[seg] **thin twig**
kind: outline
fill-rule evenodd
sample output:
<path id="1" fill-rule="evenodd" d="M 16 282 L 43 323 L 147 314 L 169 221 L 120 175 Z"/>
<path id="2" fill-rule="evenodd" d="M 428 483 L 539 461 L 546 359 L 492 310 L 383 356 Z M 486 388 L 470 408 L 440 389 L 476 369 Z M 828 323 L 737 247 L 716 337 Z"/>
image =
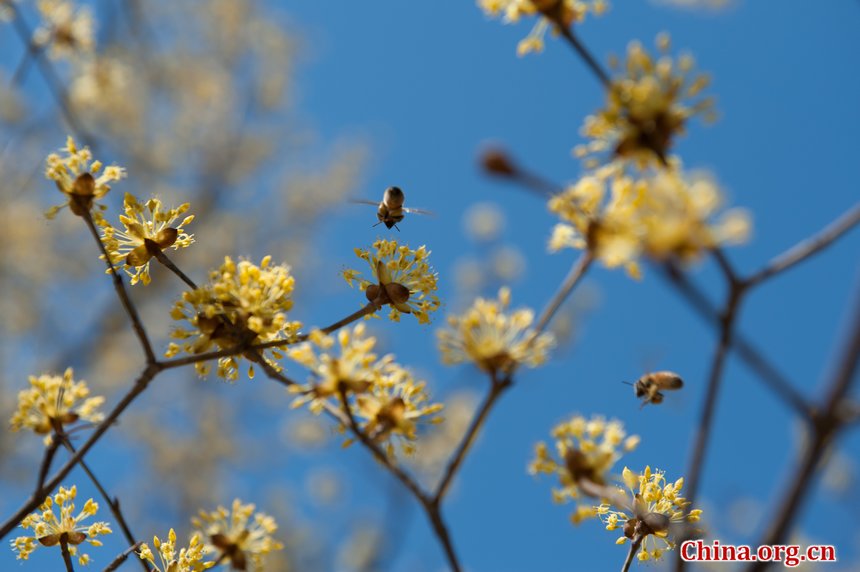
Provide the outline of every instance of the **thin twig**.
<path id="1" fill-rule="evenodd" d="M 536 325 L 532 339 L 535 339 L 546 328 L 553 317 L 567 298 L 570 293 L 585 274 L 593 261 L 593 254 L 588 250 L 583 252 L 571 268 L 570 272 L 543 311 Z"/>
<path id="2" fill-rule="evenodd" d="M 490 388 L 481 405 L 463 436 L 455 452 L 449 460 L 447 466 L 432 498 L 432 502 L 437 505 L 441 503 L 451 483 L 490 411 L 498 399 L 511 384 L 510 376 L 500 380 L 493 373 Z"/>
<path id="3" fill-rule="evenodd" d="M 194 291 L 198 288 L 194 281 L 192 280 L 182 271 L 162 252 L 160 248 L 156 246 L 152 250 L 157 260 L 177 276 Z"/>
<path id="4" fill-rule="evenodd" d="M 730 346 L 738 355 L 757 375 L 766 385 L 778 395 L 799 414 L 807 420 L 810 416 L 810 410 L 805 398 L 796 390 L 791 382 L 774 366 L 763 356 L 761 352 L 743 337 L 740 333 L 736 333 L 730 342 Z M 662 267 L 662 274 L 683 296 L 704 320 L 715 326 L 720 327 L 721 317 L 704 294 L 674 265 L 669 264 Z"/>
<path id="5" fill-rule="evenodd" d="M 119 525 L 126 540 L 131 545 L 139 544 L 127 523 L 122 512 L 117 498 L 112 498 L 90 468 L 86 462 L 82 458 L 80 465 L 97 489 L 107 504 L 111 512 Z M 73 454 L 77 451 L 66 436 L 61 436 L 63 444 L 68 451 Z M 145 561 L 140 560 L 141 565 L 145 572 L 151 572 L 148 565 Z"/>
<path id="6" fill-rule="evenodd" d="M 10 533 L 22 519 L 39 506 L 50 492 L 57 488 L 61 482 L 78 464 L 89 451 L 101 438 L 127 408 L 148 386 L 151 381 L 162 369 L 158 363 L 148 365 L 139 376 L 132 387 L 114 408 L 98 426 L 84 443 L 48 481 L 40 491 L 36 491 L 21 507 L 0 526 L 0 540 Z"/>
<path id="7" fill-rule="evenodd" d="M 845 428 L 846 421 L 841 414 L 841 406 L 849 392 L 851 385 L 858 379 L 858 362 L 860 362 L 860 295 L 851 302 L 855 305 L 848 322 L 849 330 L 844 339 L 844 347 L 834 369 L 832 380 L 820 413 L 816 415 L 813 425 L 813 436 L 800 456 L 796 468 L 788 473 L 793 477 L 785 493 L 778 498 L 783 499 L 782 505 L 776 510 L 774 518 L 770 519 L 770 527 L 758 545 L 773 545 L 782 544 L 789 532 L 807 496 L 812 493 L 811 483 L 822 458 L 841 430 Z M 748 568 L 748 572 L 758 572 L 765 569 L 768 563 L 758 562 Z"/>
<path id="8" fill-rule="evenodd" d="M 641 534 L 634 537 L 634 538 L 631 542 L 627 556 L 624 562 L 622 567 L 621 572 L 628 572 L 635 556 L 639 549 L 645 537 Z"/>
<path id="9" fill-rule="evenodd" d="M 72 561 L 70 552 L 68 546 L 68 533 L 64 531 L 60 536 L 59 542 L 63 559 L 67 572 L 74 572 L 74 567 Z"/>
<path id="10" fill-rule="evenodd" d="M 136 542 L 116 557 L 114 561 L 104 568 L 103 572 L 113 572 L 117 570 L 127 559 L 130 555 L 138 550 L 143 543 L 144 542 Z"/>
<path id="11" fill-rule="evenodd" d="M 860 223 L 860 203 L 858 203 L 837 219 L 815 235 L 802 241 L 776 257 L 763 268 L 744 280 L 746 286 L 754 286 L 774 276 L 790 269 L 825 249 L 850 230 Z"/>
<path id="12" fill-rule="evenodd" d="M 60 443 L 56 435 L 53 435 L 51 443 L 46 448 L 39 471 L 35 491 L 41 491 L 44 487 L 45 480 L 49 471 L 54 457 Z"/>
<path id="13" fill-rule="evenodd" d="M 104 244 L 101 239 L 90 212 L 85 210 L 84 219 L 93 237 L 99 246 L 110 274 L 111 274 L 116 292 L 126 313 L 129 317 L 136 335 L 139 340 L 145 354 L 147 363 L 151 365 L 157 361 L 147 334 L 136 308 L 130 299 L 124 285 L 122 278 L 114 266 L 106 249 Z"/>
<path id="14" fill-rule="evenodd" d="M 569 26 L 565 25 L 556 18 L 553 18 L 556 24 L 556 28 L 562 36 L 584 61 L 589 69 L 608 91 L 611 87 L 612 83 L 609 75 L 602 67 L 597 60 L 575 35 Z"/>
<path id="15" fill-rule="evenodd" d="M 71 130 L 79 141 L 90 147 L 93 151 L 97 150 L 96 142 L 83 127 L 72 109 L 62 82 L 53 66 L 47 58 L 44 50 L 38 50 L 32 54 L 54 98 Z M 24 20 L 20 10 L 16 2 L 5 2 L 6 8 L 12 11 L 12 22 L 23 44 L 29 48 L 32 43 L 33 32 Z"/>

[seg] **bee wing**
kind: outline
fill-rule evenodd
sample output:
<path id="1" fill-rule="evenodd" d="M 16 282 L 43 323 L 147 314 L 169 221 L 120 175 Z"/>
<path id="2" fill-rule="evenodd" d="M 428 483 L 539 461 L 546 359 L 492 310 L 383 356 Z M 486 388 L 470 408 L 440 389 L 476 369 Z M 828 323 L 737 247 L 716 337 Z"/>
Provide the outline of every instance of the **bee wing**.
<path id="1" fill-rule="evenodd" d="M 348 202 L 356 204 L 364 204 L 371 205 L 375 207 L 379 207 L 379 201 L 372 201 L 367 199 L 353 198 L 348 198 Z"/>
<path id="2" fill-rule="evenodd" d="M 403 208 L 403 211 L 410 214 L 419 214 L 429 216 L 435 216 L 435 213 L 431 211 L 423 209 L 411 208 Z"/>

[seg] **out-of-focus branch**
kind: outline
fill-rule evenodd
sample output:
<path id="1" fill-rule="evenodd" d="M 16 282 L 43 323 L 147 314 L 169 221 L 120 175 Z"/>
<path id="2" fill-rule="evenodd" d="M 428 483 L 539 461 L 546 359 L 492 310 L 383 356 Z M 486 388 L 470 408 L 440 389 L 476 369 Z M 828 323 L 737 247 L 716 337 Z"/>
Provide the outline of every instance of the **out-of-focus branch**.
<path id="1" fill-rule="evenodd" d="M 65 88 L 59 76 L 43 50 L 31 50 L 33 32 L 25 21 L 19 8 L 14 1 L 5 2 L 5 7 L 12 12 L 12 23 L 22 42 L 27 48 L 29 54 L 32 51 L 32 56 L 36 61 L 42 75 L 47 83 L 52 95 L 61 111 L 63 116 L 77 139 L 95 151 L 97 146 L 95 141 L 84 128 L 70 106 Z"/>
<path id="2" fill-rule="evenodd" d="M 860 223 L 860 202 L 818 233 L 802 241 L 769 262 L 765 267 L 744 280 L 746 286 L 755 286 L 789 269 L 819 253 Z"/>
<path id="3" fill-rule="evenodd" d="M 114 561 L 104 568 L 103 572 L 113 572 L 117 570 L 127 559 L 130 555 L 137 551 L 143 543 L 141 542 L 137 542 L 129 547 L 116 557 Z"/>
<path id="4" fill-rule="evenodd" d="M 848 321 L 848 330 L 827 391 L 827 395 L 819 412 L 815 414 L 812 429 L 813 435 L 798 460 L 796 469 L 789 472 L 792 478 L 785 493 L 779 497 L 783 501 L 770 520 L 771 525 L 758 545 L 774 545 L 783 543 L 791 528 L 798 513 L 806 498 L 812 491 L 811 482 L 825 452 L 849 421 L 842 416 L 841 408 L 853 383 L 857 381 L 860 358 L 860 295 L 852 301 L 854 305 Z M 757 562 L 748 568 L 748 572 L 758 572 L 764 570 L 769 563 Z"/>
<path id="5" fill-rule="evenodd" d="M 740 333 L 736 333 L 730 341 L 729 347 L 737 352 L 738 356 L 752 369 L 763 382 L 799 414 L 804 418 L 808 419 L 810 415 L 809 407 L 805 399 L 776 367 L 764 357 L 760 351 L 743 337 Z M 697 313 L 710 324 L 719 327 L 721 323 L 721 316 L 704 294 L 673 263 L 661 267 L 662 274 L 682 295 L 690 304 Z"/>

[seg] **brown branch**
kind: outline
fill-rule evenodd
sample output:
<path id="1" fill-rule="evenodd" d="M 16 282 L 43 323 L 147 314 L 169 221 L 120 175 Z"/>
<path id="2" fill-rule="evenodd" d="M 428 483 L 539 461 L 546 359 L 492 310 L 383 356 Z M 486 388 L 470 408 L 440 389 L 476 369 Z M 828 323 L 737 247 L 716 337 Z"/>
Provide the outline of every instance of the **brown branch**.
<path id="1" fill-rule="evenodd" d="M 569 273 L 553 297 L 543 311 L 538 321 L 533 334 L 532 340 L 536 339 L 539 334 L 543 332 L 551 320 L 572 291 L 588 270 L 593 260 L 593 254 L 589 251 L 584 251 L 572 267 Z"/>
<path id="2" fill-rule="evenodd" d="M 88 476 L 107 504 L 111 512 L 119 525 L 126 540 L 133 547 L 141 543 L 136 540 L 121 511 L 118 499 L 109 495 L 104 487 L 85 461 L 81 458 L 80 466 Z M 60 436 L 66 449 L 73 454 L 77 451 L 66 436 Z M 148 565 L 145 561 L 140 560 L 141 565 L 145 572 L 151 572 Z"/>
<path id="3" fill-rule="evenodd" d="M 131 554 L 138 550 L 143 543 L 141 542 L 136 542 L 116 557 L 114 561 L 104 568 L 103 572 L 113 572 L 117 570 L 126 560 Z"/>
<path id="4" fill-rule="evenodd" d="M 814 236 L 807 238 L 773 259 L 765 267 L 744 280 L 746 286 L 755 286 L 774 276 L 790 269 L 825 249 L 842 236 L 860 223 L 860 202 Z"/>
<path id="5" fill-rule="evenodd" d="M 560 12 L 563 2 L 558 2 L 550 11 L 543 14 L 555 24 L 555 28 L 582 59 L 589 69 L 607 90 L 611 88 L 612 83 L 609 75 L 600 64 L 595 57 L 575 35 L 570 27 L 562 21 Z"/>
<path id="6" fill-rule="evenodd" d="M 193 290 L 195 290 L 199 287 L 165 255 L 156 244 L 152 249 L 152 251 L 157 260 L 182 280 L 187 285 Z"/>
<path id="7" fill-rule="evenodd" d="M 147 334 L 135 306 L 131 301 L 125 288 L 122 278 L 114 266 L 106 249 L 104 244 L 101 239 L 90 212 L 86 210 L 83 217 L 92 235 L 99 247 L 109 271 L 113 279 L 114 287 L 124 309 L 131 321 L 134 331 L 140 342 L 145 354 L 147 364 L 152 365 L 157 361 Z"/>
<path id="8" fill-rule="evenodd" d="M 510 376 L 500 380 L 493 374 L 490 388 L 481 405 L 463 436 L 455 452 L 449 460 L 447 466 L 432 498 L 433 504 L 440 505 L 448 489 L 478 433 L 483 425 L 490 411 L 498 399 L 512 384 Z"/>
<path id="9" fill-rule="evenodd" d="M 743 337 L 741 333 L 735 333 L 730 341 L 730 346 L 747 365 L 768 387 L 778 395 L 799 414 L 804 418 L 809 418 L 811 414 L 805 398 L 796 390 L 791 382 L 774 366 L 764 357 L 760 351 Z M 668 264 L 660 268 L 663 276 L 681 293 L 683 297 L 704 320 L 712 325 L 719 327 L 721 323 L 721 316 L 702 292 L 673 264 Z"/>
<path id="10" fill-rule="evenodd" d="M 624 562 L 622 567 L 621 572 L 628 572 L 635 556 L 646 536 L 640 534 L 635 536 L 631 542 L 629 550 L 626 558 Z"/>
<path id="11" fill-rule="evenodd" d="M 72 561 L 70 552 L 68 546 L 68 533 L 64 531 L 60 536 L 59 542 L 63 559 L 67 572 L 74 572 L 74 567 Z"/>
<path id="12" fill-rule="evenodd" d="M 56 435 L 53 435 L 51 443 L 46 448 L 40 467 L 37 479 L 37 483 L 35 491 L 39 491 L 43 489 L 46 478 L 51 466 L 54 457 L 60 443 Z"/>
<path id="13" fill-rule="evenodd" d="M 844 346 L 836 364 L 826 398 L 819 413 L 815 415 L 813 425 L 813 436 L 798 459 L 797 468 L 791 471 L 792 480 L 784 494 L 780 497 L 783 501 L 782 505 L 776 510 L 769 529 L 758 545 L 774 545 L 783 543 L 808 495 L 812 492 L 811 482 L 823 456 L 840 431 L 845 428 L 847 420 L 841 416 L 841 406 L 858 376 L 858 362 L 860 362 L 860 295 L 854 301 L 853 315 L 848 319 L 849 329 L 843 342 Z M 758 562 L 748 568 L 748 572 L 757 572 L 765 569 L 768 563 Z"/>
<path id="14" fill-rule="evenodd" d="M 16 512 L 0 525 L 0 539 L 4 538 L 10 532 L 30 513 L 39 506 L 50 492 L 58 487 L 61 482 L 78 464 L 89 451 L 101 438 L 127 408 L 148 386 L 151 381 L 162 369 L 159 363 L 152 363 L 147 366 L 137 379 L 132 387 L 101 423 L 96 427 L 91 435 L 83 444 L 48 481 L 39 491 L 34 492 L 31 496 Z"/>

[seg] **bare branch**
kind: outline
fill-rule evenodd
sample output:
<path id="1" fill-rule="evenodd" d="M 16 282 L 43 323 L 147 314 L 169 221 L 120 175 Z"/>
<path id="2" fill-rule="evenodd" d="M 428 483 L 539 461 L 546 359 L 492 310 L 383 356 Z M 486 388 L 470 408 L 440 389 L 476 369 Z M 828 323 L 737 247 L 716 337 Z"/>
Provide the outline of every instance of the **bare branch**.
<path id="1" fill-rule="evenodd" d="M 790 269 L 822 251 L 857 225 L 860 221 L 860 203 L 858 203 L 829 225 L 814 236 L 805 239 L 782 254 L 776 257 L 762 269 L 749 277 L 744 281 L 747 286 L 755 286 L 774 276 Z"/>

